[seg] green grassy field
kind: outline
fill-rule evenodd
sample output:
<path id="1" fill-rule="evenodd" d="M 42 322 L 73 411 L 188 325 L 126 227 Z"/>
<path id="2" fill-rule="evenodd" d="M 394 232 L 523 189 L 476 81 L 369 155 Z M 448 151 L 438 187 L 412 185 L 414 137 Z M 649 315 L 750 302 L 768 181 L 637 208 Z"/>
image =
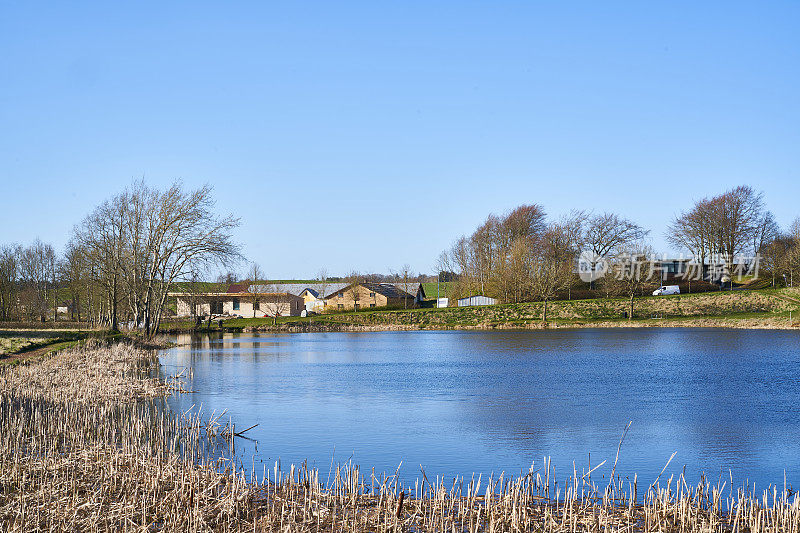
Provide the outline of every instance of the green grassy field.
<path id="1" fill-rule="evenodd" d="M 426 282 L 421 284 L 425 292 L 427 300 L 435 300 L 437 297 L 437 282 Z M 440 297 L 452 297 L 452 290 L 456 282 L 439 282 L 439 293 Z"/>

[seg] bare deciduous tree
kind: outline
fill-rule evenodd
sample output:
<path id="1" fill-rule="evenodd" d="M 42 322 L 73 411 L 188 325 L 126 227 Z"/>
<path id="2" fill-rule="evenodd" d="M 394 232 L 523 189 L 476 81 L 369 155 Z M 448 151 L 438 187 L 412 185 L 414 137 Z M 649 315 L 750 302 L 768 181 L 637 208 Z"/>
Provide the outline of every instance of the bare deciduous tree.
<path id="1" fill-rule="evenodd" d="M 239 276 L 236 272 L 229 270 L 229 271 L 219 274 L 216 279 L 216 283 L 223 285 L 228 285 L 239 282 Z"/>
<path id="2" fill-rule="evenodd" d="M 545 212 L 541 206 L 533 204 L 520 206 L 501 216 L 491 215 L 468 237 L 463 237 L 455 242 L 449 252 L 448 263 L 460 274 L 456 292 L 467 295 L 477 293 L 495 295 L 505 301 L 520 301 L 530 296 L 529 272 L 526 265 L 530 263 L 530 250 L 546 229 Z"/>
<path id="3" fill-rule="evenodd" d="M 83 307 L 89 305 L 87 286 L 91 281 L 89 278 L 90 273 L 85 255 L 85 251 L 79 246 L 72 242 L 67 245 L 64 256 L 60 264 L 60 274 L 62 283 L 65 284 L 70 296 L 71 303 L 70 308 L 71 318 L 80 322 L 82 318 L 81 312 Z"/>
<path id="4" fill-rule="evenodd" d="M 543 234 L 548 228 L 546 222 L 546 214 L 543 208 L 539 204 L 521 205 L 508 213 L 502 218 L 501 231 L 504 236 L 504 246 L 510 246 L 512 242 L 520 238 L 534 240 Z"/>
<path id="5" fill-rule="evenodd" d="M 410 264 L 405 263 L 395 275 L 397 280 L 398 278 L 399 284 L 403 291 L 410 294 L 414 276 L 411 270 Z M 408 299 L 404 297 L 404 308 L 407 308 L 408 304 Z"/>
<path id="6" fill-rule="evenodd" d="M 719 253 L 719 239 L 716 235 L 716 204 L 710 200 L 704 199 L 697 202 L 691 210 L 675 217 L 668 227 L 666 234 L 667 241 L 680 248 L 688 250 L 702 266 L 716 254 Z"/>
<path id="7" fill-rule="evenodd" d="M 782 279 L 784 274 L 789 273 L 789 267 L 791 260 L 792 253 L 795 247 L 795 241 L 789 235 L 781 235 L 762 247 L 760 251 L 762 269 L 770 273 L 772 286 L 776 286 L 776 279 Z"/>
<path id="8" fill-rule="evenodd" d="M 542 322 L 547 322 L 548 302 L 569 285 L 574 277 L 575 259 L 580 247 L 580 232 L 575 230 L 578 221 L 574 215 L 565 219 L 558 223 L 551 224 L 543 234 L 536 242 L 532 272 L 533 289 L 535 297 L 543 302 Z"/>
<path id="9" fill-rule="evenodd" d="M 716 261 L 723 263 L 729 273 L 733 272 L 734 266 L 737 256 L 750 253 L 755 254 L 777 236 L 777 226 L 771 213 L 763 211 L 763 195 L 748 186 L 739 186 L 713 198 L 696 201 L 692 209 L 677 216 L 668 227 L 666 236 L 668 241 L 681 248 L 689 250 L 701 265 Z"/>
<path id="10" fill-rule="evenodd" d="M 20 262 L 20 276 L 25 289 L 24 307 L 29 318 L 37 318 L 45 322 L 52 305 L 54 319 L 55 321 L 57 303 L 56 299 L 57 261 L 55 251 L 50 244 L 43 243 L 40 239 L 36 239 L 33 243 L 22 251 Z"/>
<path id="11" fill-rule="evenodd" d="M 324 268 L 320 268 L 317 274 L 317 278 L 319 282 L 320 289 L 319 298 L 324 301 L 324 300 L 327 295 L 327 291 L 329 280 L 328 270 Z"/>
<path id="12" fill-rule="evenodd" d="M 256 296 L 259 306 L 259 310 L 264 313 L 264 317 L 269 317 L 273 319 L 273 325 L 277 324 L 278 317 L 291 314 L 291 298 L 286 292 L 279 292 L 279 286 L 271 284 L 265 284 L 251 285 L 250 288 Z M 255 317 L 256 306 L 254 302 L 254 309 L 253 316 Z"/>
<path id="13" fill-rule="evenodd" d="M 752 238 L 752 249 L 755 253 L 759 253 L 763 247 L 778 238 L 781 232 L 780 228 L 776 221 L 772 212 L 766 211 L 754 227 Z"/>
<path id="14" fill-rule="evenodd" d="M 5 321 L 11 320 L 14 317 L 17 306 L 17 302 L 19 291 L 20 263 L 22 252 L 22 247 L 16 244 L 0 245 L 0 320 Z"/>
<path id="15" fill-rule="evenodd" d="M 262 305 L 266 303 L 261 301 L 259 294 L 263 292 L 268 292 L 263 290 L 265 286 L 263 283 L 265 276 L 259 265 L 254 262 L 251 266 L 247 276 L 248 282 L 249 280 L 248 291 L 252 294 L 253 312 L 253 318 L 255 318 L 258 310 L 265 311 L 261 309 Z"/>
<path id="16" fill-rule="evenodd" d="M 790 244 L 785 263 L 785 267 L 789 273 L 788 277 L 790 286 L 793 286 L 793 278 L 795 273 L 800 272 L 800 217 L 795 219 L 790 227 L 789 234 Z"/>
<path id="17" fill-rule="evenodd" d="M 649 232 L 633 222 L 613 213 L 598 214 L 588 218 L 583 240 L 585 246 L 592 256 L 592 270 L 594 271 L 602 258 L 608 258 L 616 255 L 629 244 L 644 238 Z"/>
<path id="18" fill-rule="evenodd" d="M 653 285 L 653 250 L 643 241 L 638 241 L 633 243 L 629 243 L 625 248 L 619 251 L 612 261 L 610 272 L 603 278 L 603 282 L 611 293 L 627 297 L 629 301 L 628 319 L 632 320 L 634 316 L 634 306 L 635 298 L 642 295 L 645 289 Z"/>
<path id="19" fill-rule="evenodd" d="M 789 233 L 791 237 L 795 239 L 800 244 L 800 217 L 795 218 L 790 226 Z"/>
<path id="20" fill-rule="evenodd" d="M 349 285 L 347 291 L 353 302 L 353 310 L 357 311 L 361 305 L 359 303 L 361 295 L 361 287 L 364 282 L 364 276 L 357 271 L 353 271 L 346 278 Z"/>
<path id="21" fill-rule="evenodd" d="M 444 251 L 439 254 L 436 264 L 437 278 L 436 280 L 437 284 L 437 302 L 436 306 L 438 307 L 439 303 L 439 298 L 447 298 L 447 279 L 442 280 L 442 276 L 448 276 L 448 273 L 452 272 L 454 269 L 450 254 Z M 440 290 L 442 281 L 446 282 L 443 287 L 444 291 L 443 297 L 440 292 Z"/>
<path id="22" fill-rule="evenodd" d="M 195 270 L 191 272 L 185 277 L 183 285 L 184 289 L 181 291 L 188 294 L 188 303 L 190 307 L 190 315 L 198 319 L 196 323 L 200 325 L 201 314 L 198 310 L 201 304 L 209 300 L 202 295 L 208 292 L 218 292 L 209 287 L 210 284 L 203 281 L 201 272 Z M 202 316 L 206 315 L 202 312 Z"/>
<path id="23" fill-rule="evenodd" d="M 758 233 L 759 225 L 762 220 L 763 206 L 762 193 L 758 193 L 748 186 L 740 186 L 720 196 L 720 207 L 718 219 L 718 226 L 721 240 L 723 256 L 729 273 L 733 273 L 733 266 L 736 256 L 749 251 L 754 235 Z"/>
<path id="24" fill-rule="evenodd" d="M 92 277 L 99 281 L 107 303 L 101 315 L 112 329 L 118 328 L 119 306 L 122 291 L 130 309 L 130 319 L 149 336 L 155 334 L 159 328 L 168 293 L 176 281 L 189 278 L 195 273 L 232 265 L 241 258 L 238 245 L 232 242 L 232 232 L 239 222 L 233 217 L 218 217 L 213 211 L 214 204 L 211 187 L 205 186 L 188 192 L 177 182 L 164 191 L 153 190 L 140 182 L 95 209 L 74 231 L 74 241 L 84 249 L 91 265 Z"/>

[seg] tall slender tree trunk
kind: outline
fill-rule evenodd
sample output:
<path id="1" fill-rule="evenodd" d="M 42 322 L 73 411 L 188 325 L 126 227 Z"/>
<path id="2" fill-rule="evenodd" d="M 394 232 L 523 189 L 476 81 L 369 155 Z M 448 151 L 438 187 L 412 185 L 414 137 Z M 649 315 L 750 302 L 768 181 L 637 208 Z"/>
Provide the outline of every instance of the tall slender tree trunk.
<path id="1" fill-rule="evenodd" d="M 635 295 L 631 294 L 629 306 L 629 314 L 628 319 L 630 322 L 633 318 L 634 306 L 634 299 Z"/>
<path id="2" fill-rule="evenodd" d="M 117 301 L 117 294 L 118 284 L 117 275 L 115 272 L 113 279 L 113 283 L 111 299 L 110 306 L 111 304 L 111 331 L 118 331 Z"/>
<path id="3" fill-rule="evenodd" d="M 157 334 L 160 328 L 160 324 L 163 314 L 163 310 L 166 302 L 167 294 L 168 294 L 166 290 L 164 290 L 162 285 L 161 290 L 160 297 L 157 306 L 154 310 L 153 308 L 154 318 L 151 323 L 151 329 L 148 335 L 151 337 Z"/>
<path id="4" fill-rule="evenodd" d="M 542 320 L 543 323 L 547 321 L 547 311 L 548 299 L 545 298 L 544 301 L 543 309 Z"/>

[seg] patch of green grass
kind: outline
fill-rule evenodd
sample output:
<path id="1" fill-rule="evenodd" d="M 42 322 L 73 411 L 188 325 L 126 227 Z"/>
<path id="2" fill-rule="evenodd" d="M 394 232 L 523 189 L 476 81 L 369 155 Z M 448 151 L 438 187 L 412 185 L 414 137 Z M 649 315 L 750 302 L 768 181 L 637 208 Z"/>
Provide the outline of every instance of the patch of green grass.
<path id="1" fill-rule="evenodd" d="M 7 356 L 21 353 L 52 344 L 65 340 L 72 340 L 80 337 L 82 335 L 77 332 L 42 330 L 2 330 L 0 333 L 0 356 Z"/>
<path id="2" fill-rule="evenodd" d="M 426 298 L 428 300 L 435 300 L 437 297 L 437 282 L 425 282 L 421 284 L 425 292 Z M 443 298 L 446 297 L 452 298 L 455 282 L 439 282 L 439 296 Z"/>
<path id="3" fill-rule="evenodd" d="M 38 345 L 41 342 L 46 342 L 49 340 L 47 339 L 21 338 L 19 337 L 5 337 L 0 339 L 0 355 L 12 354 L 29 347 Z"/>
<path id="4" fill-rule="evenodd" d="M 106 330 L 84 331 L 67 331 L 33 330 L 20 331 L 12 330 L 0 330 L 0 346 L 9 347 L 9 349 L 0 352 L 0 359 L 24 354 L 42 348 L 47 347 L 45 354 L 50 353 L 76 345 L 90 338 L 109 341 L 120 340 L 124 338 L 135 338 L 136 336 Z"/>
<path id="5" fill-rule="evenodd" d="M 223 292 L 227 290 L 227 284 L 222 283 L 198 281 L 200 282 L 175 282 L 172 286 L 170 292 Z"/>

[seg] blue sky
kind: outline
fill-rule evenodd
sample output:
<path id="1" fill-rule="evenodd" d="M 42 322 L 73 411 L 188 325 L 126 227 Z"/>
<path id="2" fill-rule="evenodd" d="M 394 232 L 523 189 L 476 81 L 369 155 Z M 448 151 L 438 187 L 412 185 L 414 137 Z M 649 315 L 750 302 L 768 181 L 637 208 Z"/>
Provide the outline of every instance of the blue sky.
<path id="1" fill-rule="evenodd" d="M 213 184 L 221 213 L 233 213 L 243 220 L 236 236 L 247 256 L 275 278 L 313 276 L 321 266 L 333 273 L 397 269 L 406 262 L 418 271 L 432 271 L 437 254 L 461 234 L 471 232 L 490 212 L 501 213 L 521 203 L 541 203 L 554 217 L 575 208 L 623 213 L 653 231 L 654 245 L 664 250 L 663 229 L 672 216 L 696 199 L 744 183 L 761 190 L 781 225 L 800 215 L 800 2 L 484 2 L 122 3 L 11 3 L 0 0 L 0 242 L 29 242 L 38 236 L 62 249 L 72 227 L 94 206 L 142 175 L 152 185 L 164 185 L 179 177 L 188 186 Z"/>

